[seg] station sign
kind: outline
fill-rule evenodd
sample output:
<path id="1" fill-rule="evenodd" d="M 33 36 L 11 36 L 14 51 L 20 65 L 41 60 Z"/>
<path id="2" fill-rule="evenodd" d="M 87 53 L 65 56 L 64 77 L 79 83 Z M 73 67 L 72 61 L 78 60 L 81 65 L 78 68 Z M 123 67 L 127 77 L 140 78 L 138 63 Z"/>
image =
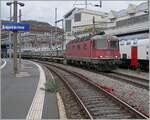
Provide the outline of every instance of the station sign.
<path id="1" fill-rule="evenodd" d="M 1 28 L 2 30 L 15 31 L 29 31 L 29 24 L 27 23 L 20 23 L 10 22 L 6 22 L 1 24 Z"/>

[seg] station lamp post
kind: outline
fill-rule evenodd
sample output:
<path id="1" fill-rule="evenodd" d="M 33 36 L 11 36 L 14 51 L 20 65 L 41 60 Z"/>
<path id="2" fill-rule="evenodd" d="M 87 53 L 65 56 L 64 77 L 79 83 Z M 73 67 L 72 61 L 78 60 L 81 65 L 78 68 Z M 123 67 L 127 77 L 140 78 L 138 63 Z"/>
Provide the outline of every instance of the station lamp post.
<path id="1" fill-rule="evenodd" d="M 15 75 L 18 71 L 17 62 L 17 31 L 13 31 L 13 52 L 14 50 L 13 54 L 14 62 L 13 66 L 14 70 L 14 73 Z M 17 7 L 18 3 L 22 8 L 24 5 L 24 3 L 19 2 L 16 0 L 12 1 L 14 2 L 9 2 L 5 3 L 9 6 L 11 6 L 13 3 L 14 8 L 13 9 L 13 22 L 17 22 L 17 15 L 18 5 Z"/>
<path id="2" fill-rule="evenodd" d="M 63 45 L 64 41 L 64 19 L 60 19 L 60 20 L 55 21 L 55 23 L 62 22 L 62 31 L 63 29 L 62 38 L 62 42 L 63 40 L 62 47 L 62 51 L 63 49 L 64 43 Z"/>
<path id="3" fill-rule="evenodd" d="M 9 31 L 9 57 L 11 60 L 11 31 Z M 10 7 L 10 22 L 12 19 L 12 8 L 11 4 L 13 3 L 8 2 L 10 3 L 6 3 L 6 5 Z"/>

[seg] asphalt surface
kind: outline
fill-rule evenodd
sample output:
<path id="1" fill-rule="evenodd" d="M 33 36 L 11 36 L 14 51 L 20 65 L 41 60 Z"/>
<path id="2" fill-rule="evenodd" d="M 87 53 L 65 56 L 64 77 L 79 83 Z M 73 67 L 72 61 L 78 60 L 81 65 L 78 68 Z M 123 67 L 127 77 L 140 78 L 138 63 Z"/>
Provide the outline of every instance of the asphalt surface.
<path id="1" fill-rule="evenodd" d="M 21 68 L 21 72 L 24 72 L 24 74 L 28 74 L 27 76 L 25 75 L 21 75 L 21 77 L 15 77 L 13 73 L 13 63 L 9 60 L 7 60 L 7 64 L 6 65 L 1 71 L 1 111 L 2 119 L 25 119 L 26 117 L 31 104 L 36 91 L 37 86 L 39 79 L 39 72 L 38 67 L 28 62 L 23 62 L 24 66 L 22 70 Z"/>
<path id="2" fill-rule="evenodd" d="M 56 93 L 46 92 L 45 93 L 44 105 L 43 108 L 42 119 L 59 119 L 59 113 L 58 109 L 57 100 Z M 43 70 L 44 69 L 47 81 L 50 80 L 52 80 L 51 75 L 51 74 L 47 68 L 43 66 Z"/>
<path id="3" fill-rule="evenodd" d="M 56 95 L 57 94 L 53 93 L 46 92 L 45 94 L 44 107 L 43 108 L 42 119 L 59 119 L 59 115 L 57 105 L 57 101 L 56 103 L 57 100 Z"/>

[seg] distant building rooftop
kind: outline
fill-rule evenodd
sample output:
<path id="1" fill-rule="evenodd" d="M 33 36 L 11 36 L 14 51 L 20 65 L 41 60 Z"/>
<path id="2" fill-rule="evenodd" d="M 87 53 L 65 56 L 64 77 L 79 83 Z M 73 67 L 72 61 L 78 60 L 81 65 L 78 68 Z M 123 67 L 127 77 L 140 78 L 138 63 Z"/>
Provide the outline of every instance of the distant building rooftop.
<path id="1" fill-rule="evenodd" d="M 146 2 L 144 2 L 142 3 L 138 5 L 137 5 L 135 9 L 137 9 L 134 11 L 138 12 L 143 11 L 143 12 L 147 10 L 148 10 L 148 3 Z M 127 10 L 128 9 L 124 9 L 116 12 L 116 17 L 118 18 L 123 17 L 128 15 Z"/>

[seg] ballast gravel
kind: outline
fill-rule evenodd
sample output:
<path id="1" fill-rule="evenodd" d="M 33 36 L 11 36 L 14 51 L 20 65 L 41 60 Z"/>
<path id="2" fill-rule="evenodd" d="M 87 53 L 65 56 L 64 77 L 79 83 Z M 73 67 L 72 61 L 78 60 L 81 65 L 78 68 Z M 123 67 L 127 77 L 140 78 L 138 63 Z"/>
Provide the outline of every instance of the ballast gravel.
<path id="1" fill-rule="evenodd" d="M 97 73 L 92 72 L 84 70 L 80 68 L 70 66 L 66 65 L 59 64 L 60 66 L 65 68 L 79 73 L 82 74 L 90 79 L 95 82 L 99 83 L 101 85 L 106 87 L 110 89 L 112 94 L 116 95 L 116 96 L 124 101 L 129 104 L 143 113 L 147 115 L 149 115 L 149 91 L 145 89 L 138 87 L 135 86 L 128 83 L 122 81 L 116 80 L 110 78 Z"/>

